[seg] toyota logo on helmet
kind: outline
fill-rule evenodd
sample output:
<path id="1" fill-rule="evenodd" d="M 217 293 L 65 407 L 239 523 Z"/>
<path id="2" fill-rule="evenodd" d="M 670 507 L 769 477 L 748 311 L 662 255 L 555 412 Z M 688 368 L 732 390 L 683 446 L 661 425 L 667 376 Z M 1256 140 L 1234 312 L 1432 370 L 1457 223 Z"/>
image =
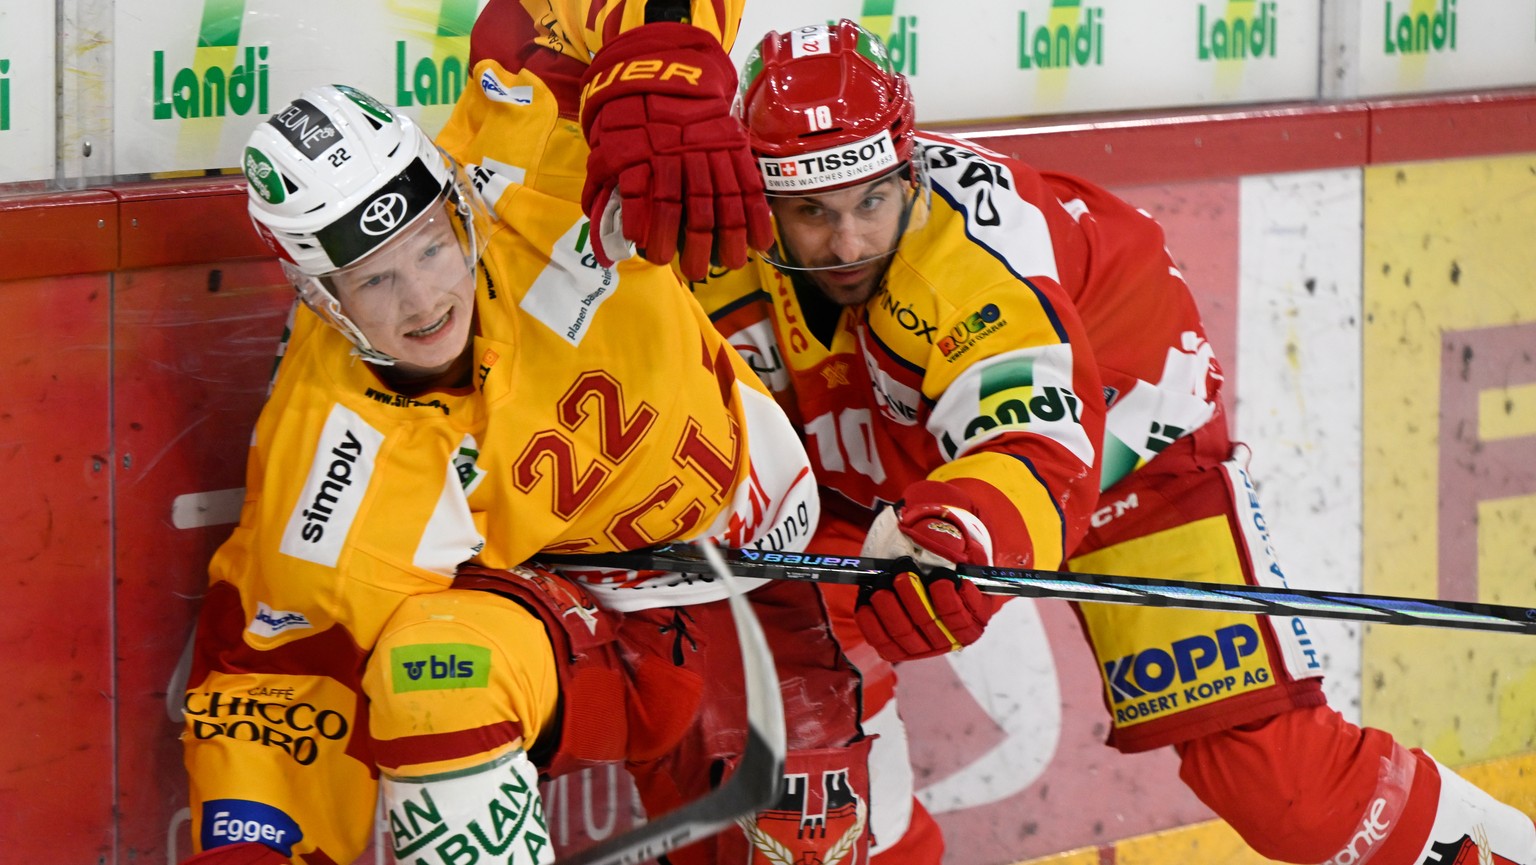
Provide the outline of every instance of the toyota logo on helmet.
<path id="1" fill-rule="evenodd" d="M 737 107 L 770 193 L 831 189 L 859 182 L 910 162 L 914 147 L 914 107 L 906 78 L 895 70 L 880 38 L 851 20 L 844 19 L 833 25 L 813 25 L 785 33 L 769 32 L 751 53 L 743 70 Z"/>
<path id="2" fill-rule="evenodd" d="M 409 210 L 406 198 L 398 192 L 390 192 L 376 198 L 366 206 L 360 218 L 359 227 L 362 232 L 370 236 L 378 236 L 391 233 L 401 225 Z"/>

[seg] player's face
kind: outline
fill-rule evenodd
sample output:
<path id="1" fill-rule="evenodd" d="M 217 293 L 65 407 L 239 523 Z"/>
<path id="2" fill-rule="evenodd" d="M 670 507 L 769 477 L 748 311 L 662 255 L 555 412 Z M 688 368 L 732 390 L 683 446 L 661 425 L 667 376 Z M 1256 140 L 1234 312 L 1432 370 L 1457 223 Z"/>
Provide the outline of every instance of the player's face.
<path id="1" fill-rule="evenodd" d="M 440 213 L 427 225 L 396 240 L 334 278 L 333 287 L 344 313 L 358 326 L 373 347 L 397 359 L 396 371 L 412 379 L 444 375 L 466 354 L 470 344 L 475 284 L 474 270 L 466 265 L 462 249 L 447 216 Z"/>
<path id="2" fill-rule="evenodd" d="M 843 306 L 860 304 L 868 300 L 878 288 L 897 245 L 900 228 L 908 197 L 903 182 L 893 174 L 866 184 L 823 194 L 770 197 L 782 242 L 806 275 L 828 298 Z"/>

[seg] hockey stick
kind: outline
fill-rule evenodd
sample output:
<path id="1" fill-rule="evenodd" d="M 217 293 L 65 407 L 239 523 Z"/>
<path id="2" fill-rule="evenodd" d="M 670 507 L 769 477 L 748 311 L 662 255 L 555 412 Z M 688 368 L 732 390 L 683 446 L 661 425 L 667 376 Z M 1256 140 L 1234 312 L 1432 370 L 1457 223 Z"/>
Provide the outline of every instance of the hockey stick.
<path id="1" fill-rule="evenodd" d="M 782 701 L 772 655 L 755 614 L 734 580 L 719 551 L 707 542 L 700 542 L 697 552 L 691 552 L 690 566 L 715 575 L 731 589 L 728 601 L 735 621 L 745 676 L 748 727 L 746 748 L 735 770 L 720 787 L 686 805 L 652 819 L 630 831 L 557 861 L 554 865 L 638 865 L 691 842 L 703 839 L 734 825 L 736 819 L 772 804 L 780 792 L 786 748 L 786 735 Z"/>
<path id="2" fill-rule="evenodd" d="M 956 572 L 988 594 L 1261 614 L 1339 619 L 1372 623 L 1427 626 L 1516 633 L 1536 634 L 1536 609 L 1491 604 L 1260 586 L 1220 584 L 1183 580 L 963 565 Z M 728 564 L 738 576 L 845 584 L 863 584 L 894 568 L 892 560 L 807 553 L 778 553 L 744 550 L 727 551 Z M 638 570 L 659 570 L 704 575 L 709 573 L 696 554 L 677 544 L 634 552 L 543 557 L 547 564 L 572 564 Z"/>

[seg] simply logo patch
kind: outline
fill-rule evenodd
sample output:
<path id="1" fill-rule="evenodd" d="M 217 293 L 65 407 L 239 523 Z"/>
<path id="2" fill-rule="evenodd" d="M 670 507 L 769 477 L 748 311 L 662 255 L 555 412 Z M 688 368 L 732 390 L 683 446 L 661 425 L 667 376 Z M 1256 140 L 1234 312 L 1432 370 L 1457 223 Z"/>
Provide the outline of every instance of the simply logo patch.
<path id="1" fill-rule="evenodd" d="M 338 404 L 333 408 L 319 437 L 307 480 L 295 504 L 279 548 L 282 553 L 329 567 L 335 566 L 367 489 L 384 436 L 351 410 Z"/>
<path id="2" fill-rule="evenodd" d="M 439 643 L 398 647 L 391 649 L 390 660 L 393 688 L 396 693 L 431 690 L 451 690 L 487 687 L 491 665 L 490 650 L 484 646 L 456 643 Z"/>

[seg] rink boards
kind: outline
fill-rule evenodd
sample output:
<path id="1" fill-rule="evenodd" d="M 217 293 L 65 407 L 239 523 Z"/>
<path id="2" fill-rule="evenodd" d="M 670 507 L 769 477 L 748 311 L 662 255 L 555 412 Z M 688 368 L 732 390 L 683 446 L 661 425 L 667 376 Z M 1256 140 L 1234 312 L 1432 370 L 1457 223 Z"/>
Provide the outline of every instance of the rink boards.
<path id="1" fill-rule="evenodd" d="M 1519 603 L 1536 599 L 1530 544 L 1536 533 L 1536 260 L 1527 237 L 1536 217 L 1535 94 L 1194 116 L 1161 124 L 1012 128 L 979 141 L 1105 183 L 1164 222 L 1175 259 L 1196 293 L 1228 376 L 1227 392 L 1288 578 L 1296 585 Z M 123 185 L 97 191 L 1 200 L 0 367 L 6 383 L 0 417 L 0 551 L 1 654 L 10 687 L 0 743 L 0 848 L 19 860 L 169 862 L 186 853 L 185 795 L 167 690 L 200 595 L 205 562 L 234 519 L 250 425 L 260 404 L 289 294 L 245 227 L 240 190 L 230 179 Z M 903 688 L 923 795 L 948 831 L 953 865 L 992 865 L 1061 854 L 1094 862 L 1239 861 L 1226 850 L 1237 843 L 1177 781 L 1170 753 L 1121 757 L 1103 746 L 1103 704 L 1092 663 L 1065 604 L 1013 602 L 978 650 L 906 667 Z M 1507 798 L 1536 809 L 1532 732 L 1536 643 L 1515 637 L 1317 623 L 1313 632 L 1329 643 L 1330 700 L 1353 718 L 1390 729 Z M 555 839 L 573 847 L 631 823 L 629 787 L 614 773 L 591 773 L 549 787 Z"/>

